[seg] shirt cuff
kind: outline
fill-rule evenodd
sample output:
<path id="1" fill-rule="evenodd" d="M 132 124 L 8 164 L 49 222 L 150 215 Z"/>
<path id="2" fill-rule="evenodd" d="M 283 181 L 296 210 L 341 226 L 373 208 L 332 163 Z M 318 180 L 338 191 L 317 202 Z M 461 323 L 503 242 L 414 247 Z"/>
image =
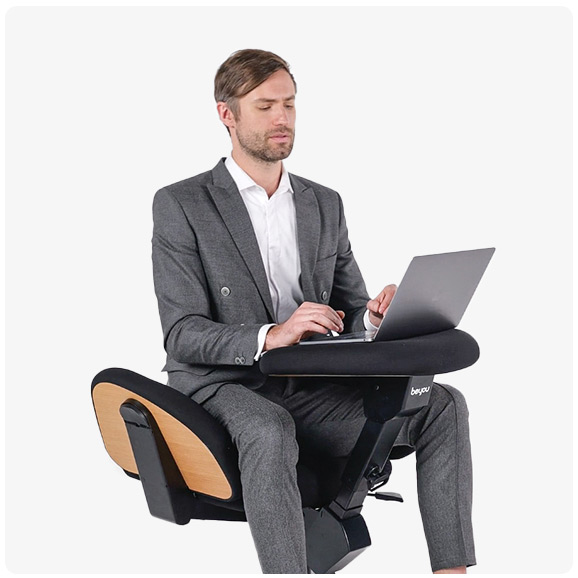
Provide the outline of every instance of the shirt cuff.
<path id="1" fill-rule="evenodd" d="M 264 344 L 265 346 L 266 336 L 270 328 L 277 324 L 268 324 L 261 327 L 258 334 L 258 346 L 256 354 L 254 358 L 255 361 L 258 361 L 263 352 Z"/>
<path id="2" fill-rule="evenodd" d="M 363 320 L 364 324 L 366 330 L 378 330 L 380 326 L 376 326 L 370 321 L 369 316 L 369 310 L 366 310 Z"/>

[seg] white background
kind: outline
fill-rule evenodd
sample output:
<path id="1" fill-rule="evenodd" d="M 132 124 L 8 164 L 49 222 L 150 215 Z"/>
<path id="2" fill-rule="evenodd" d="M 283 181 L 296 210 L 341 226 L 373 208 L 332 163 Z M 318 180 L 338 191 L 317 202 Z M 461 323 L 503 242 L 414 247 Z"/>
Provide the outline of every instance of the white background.
<path id="1" fill-rule="evenodd" d="M 555 573 L 570 570 L 572 557 L 572 16 L 567 8 L 463 8 L 201 7 L 173 8 L 14 8 L 6 14 L 6 228 L 7 258 L 6 503 L 6 560 L 9 571 L 26 573 L 259 573 L 247 524 L 194 521 L 182 528 L 150 517 L 139 484 L 125 476 L 104 452 L 88 394 L 92 376 L 105 367 L 127 367 L 164 383 L 162 341 L 150 266 L 151 202 L 157 188 L 212 168 L 231 149 L 225 129 L 219 125 L 212 96 L 212 80 L 219 65 L 232 51 L 250 46 L 273 50 L 289 61 L 298 84 L 296 149 L 287 162 L 288 170 L 339 190 L 344 201 L 353 246 L 371 294 L 400 279 L 410 259 L 417 254 L 495 246 L 496 254 L 461 325 L 480 342 L 482 356 L 474 367 L 440 378 L 465 392 L 470 408 L 475 477 L 474 524 L 480 573 Z M 429 563 L 417 503 L 413 456 L 396 463 L 388 489 L 404 494 L 405 505 L 369 501 L 363 510 L 374 545 L 341 573 L 428 573 Z"/>

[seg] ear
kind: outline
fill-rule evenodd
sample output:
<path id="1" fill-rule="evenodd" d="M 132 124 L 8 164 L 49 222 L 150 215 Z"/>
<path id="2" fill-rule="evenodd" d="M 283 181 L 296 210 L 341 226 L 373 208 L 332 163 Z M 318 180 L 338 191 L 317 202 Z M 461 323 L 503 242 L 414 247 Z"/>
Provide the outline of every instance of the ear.
<path id="1" fill-rule="evenodd" d="M 229 129 L 235 127 L 235 118 L 233 113 L 226 102 L 220 101 L 217 104 L 217 109 L 221 122 Z"/>

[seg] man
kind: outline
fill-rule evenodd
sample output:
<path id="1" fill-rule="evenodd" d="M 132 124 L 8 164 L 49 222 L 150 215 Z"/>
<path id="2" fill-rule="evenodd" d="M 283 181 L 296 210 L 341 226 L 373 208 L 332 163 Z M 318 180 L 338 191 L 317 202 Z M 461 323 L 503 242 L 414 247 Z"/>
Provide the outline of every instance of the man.
<path id="1" fill-rule="evenodd" d="M 365 420 L 360 391 L 327 382 L 309 386 L 296 379 L 265 378 L 259 371 L 257 362 L 263 351 L 294 344 L 313 333 L 351 331 L 378 326 L 396 290 L 391 284 L 371 301 L 350 248 L 341 200 L 336 192 L 287 172 L 282 162 L 290 153 L 294 143 L 296 85 L 286 62 L 275 54 L 259 50 L 242 50 L 232 55 L 219 69 L 214 82 L 218 113 L 232 140 L 232 155 L 220 161 L 213 170 L 159 190 L 154 200 L 153 268 L 169 371 L 169 385 L 192 397 L 226 427 L 238 449 L 245 508 L 263 573 L 306 573 L 305 537 L 296 470 L 300 442 L 318 451 L 340 456 L 349 455 Z M 460 573 L 475 562 L 471 525 L 471 466 L 466 405 L 462 395 L 451 387 L 434 384 L 429 405 L 406 422 L 395 443 L 416 453 L 420 505 L 433 571 Z"/>

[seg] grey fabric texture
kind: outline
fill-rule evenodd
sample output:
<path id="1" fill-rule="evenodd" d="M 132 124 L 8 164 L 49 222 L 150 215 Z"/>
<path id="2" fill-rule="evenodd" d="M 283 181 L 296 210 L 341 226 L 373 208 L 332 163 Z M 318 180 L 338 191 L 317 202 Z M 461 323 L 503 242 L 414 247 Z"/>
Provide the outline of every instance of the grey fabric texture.
<path id="1" fill-rule="evenodd" d="M 275 322 L 267 279 L 250 218 L 235 183 L 221 160 L 213 170 L 158 190 L 153 203 L 153 221 L 152 256 L 154 280 L 167 358 L 165 371 L 186 371 L 192 376 L 183 392 L 188 395 L 205 388 L 202 397 L 207 398 L 224 383 L 233 382 L 252 388 L 259 387 L 265 379 L 255 363 L 258 331 L 262 325 Z M 335 191 L 294 175 L 290 175 L 295 199 L 302 288 L 305 301 L 324 303 L 345 311 L 345 331 L 363 330 L 363 316 L 369 296 L 351 249 L 341 199 Z"/>

